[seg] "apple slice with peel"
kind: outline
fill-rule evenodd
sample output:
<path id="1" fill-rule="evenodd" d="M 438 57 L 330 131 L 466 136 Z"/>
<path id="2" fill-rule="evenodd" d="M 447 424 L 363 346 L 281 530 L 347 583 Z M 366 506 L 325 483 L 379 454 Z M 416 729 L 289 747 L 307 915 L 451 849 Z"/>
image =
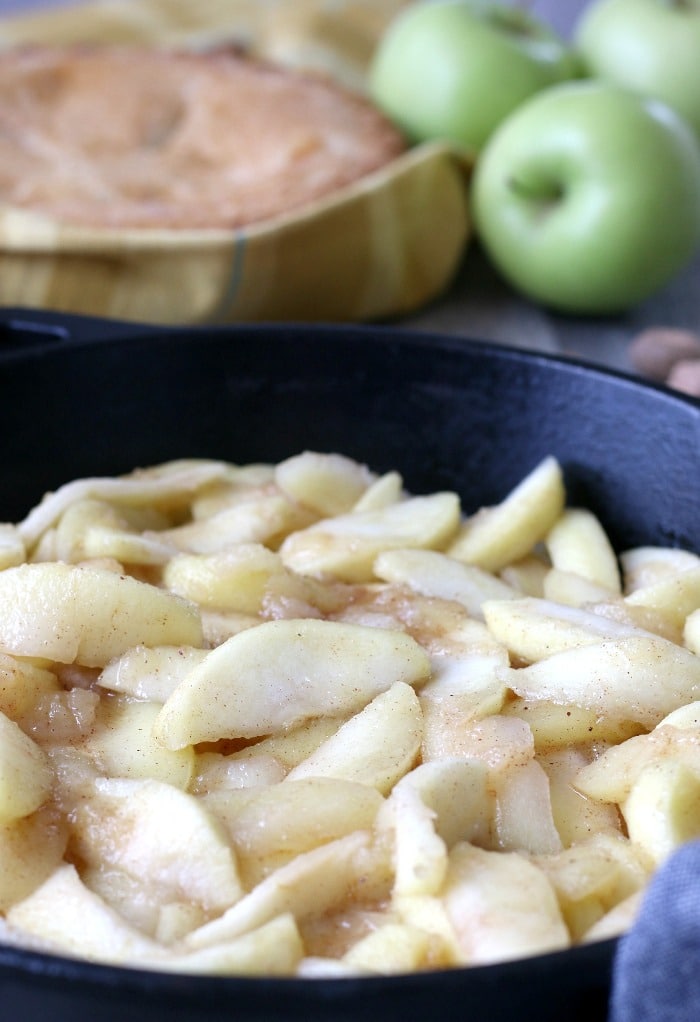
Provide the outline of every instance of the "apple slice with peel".
<path id="1" fill-rule="evenodd" d="M 349 715 L 363 708 L 372 698 L 401 680 L 413 685 L 429 677 L 430 661 L 420 644 L 403 632 L 315 619 L 288 619 L 267 622 L 239 633 L 215 649 L 179 685 L 163 706 L 155 725 L 155 735 L 167 748 L 176 749 L 187 745 L 229 737 L 257 737 L 285 730 L 312 717 Z"/>
<path id="2" fill-rule="evenodd" d="M 0 650 L 20 656 L 45 658 L 62 663 L 76 662 L 85 666 L 101 667 L 135 645 L 202 645 L 201 617 L 195 605 L 151 585 L 112 571 L 91 566 L 41 562 L 23 565 L 0 572 Z"/>

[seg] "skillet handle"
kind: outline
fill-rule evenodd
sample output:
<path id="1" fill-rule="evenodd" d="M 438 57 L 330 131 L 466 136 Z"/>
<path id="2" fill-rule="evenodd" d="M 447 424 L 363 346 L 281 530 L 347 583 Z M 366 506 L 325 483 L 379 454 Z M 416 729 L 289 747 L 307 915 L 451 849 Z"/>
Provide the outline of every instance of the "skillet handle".
<path id="1" fill-rule="evenodd" d="M 46 347 L 55 347 L 73 342 L 92 341 L 96 342 L 117 338 L 126 338 L 135 334 L 158 333 L 160 328 L 149 325 L 97 317 L 21 307 L 0 307 L 0 360 L 3 356 Z"/>

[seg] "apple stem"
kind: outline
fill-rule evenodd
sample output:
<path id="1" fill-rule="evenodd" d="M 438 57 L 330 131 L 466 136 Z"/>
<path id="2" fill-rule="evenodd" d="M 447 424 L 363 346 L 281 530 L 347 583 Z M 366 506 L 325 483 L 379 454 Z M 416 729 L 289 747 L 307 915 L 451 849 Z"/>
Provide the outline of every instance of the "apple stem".
<path id="1" fill-rule="evenodd" d="M 558 204 L 565 195 L 565 189 L 563 185 L 556 181 L 541 178 L 531 179 L 513 176 L 508 179 L 508 186 L 511 192 L 520 198 L 537 202 L 540 212 L 544 213 Z"/>

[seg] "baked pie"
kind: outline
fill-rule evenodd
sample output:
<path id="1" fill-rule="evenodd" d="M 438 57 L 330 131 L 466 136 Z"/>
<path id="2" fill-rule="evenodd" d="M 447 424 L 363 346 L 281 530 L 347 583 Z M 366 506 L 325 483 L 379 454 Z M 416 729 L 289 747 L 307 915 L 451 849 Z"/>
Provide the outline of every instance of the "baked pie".
<path id="1" fill-rule="evenodd" d="M 61 224 L 100 228 L 228 229 L 241 227 L 296 210 L 351 183 L 386 164 L 405 149 L 405 141 L 393 125 L 362 96 L 324 78 L 272 65 L 233 50 L 183 52 L 157 48 L 104 46 L 34 47 L 11 49 L 0 54 L 0 205 L 27 210 Z"/>

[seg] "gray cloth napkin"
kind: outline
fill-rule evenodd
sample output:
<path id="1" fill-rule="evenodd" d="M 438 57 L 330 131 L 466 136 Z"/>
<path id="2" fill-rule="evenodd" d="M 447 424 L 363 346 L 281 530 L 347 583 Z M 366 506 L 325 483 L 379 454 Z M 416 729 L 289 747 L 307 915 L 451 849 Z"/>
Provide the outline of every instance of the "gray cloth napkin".
<path id="1" fill-rule="evenodd" d="M 635 924 L 619 942 L 613 970 L 613 981 L 610 1005 L 610 1022 L 700 1022 L 700 841 L 693 841 L 677 850 L 657 872 L 649 886 Z"/>

